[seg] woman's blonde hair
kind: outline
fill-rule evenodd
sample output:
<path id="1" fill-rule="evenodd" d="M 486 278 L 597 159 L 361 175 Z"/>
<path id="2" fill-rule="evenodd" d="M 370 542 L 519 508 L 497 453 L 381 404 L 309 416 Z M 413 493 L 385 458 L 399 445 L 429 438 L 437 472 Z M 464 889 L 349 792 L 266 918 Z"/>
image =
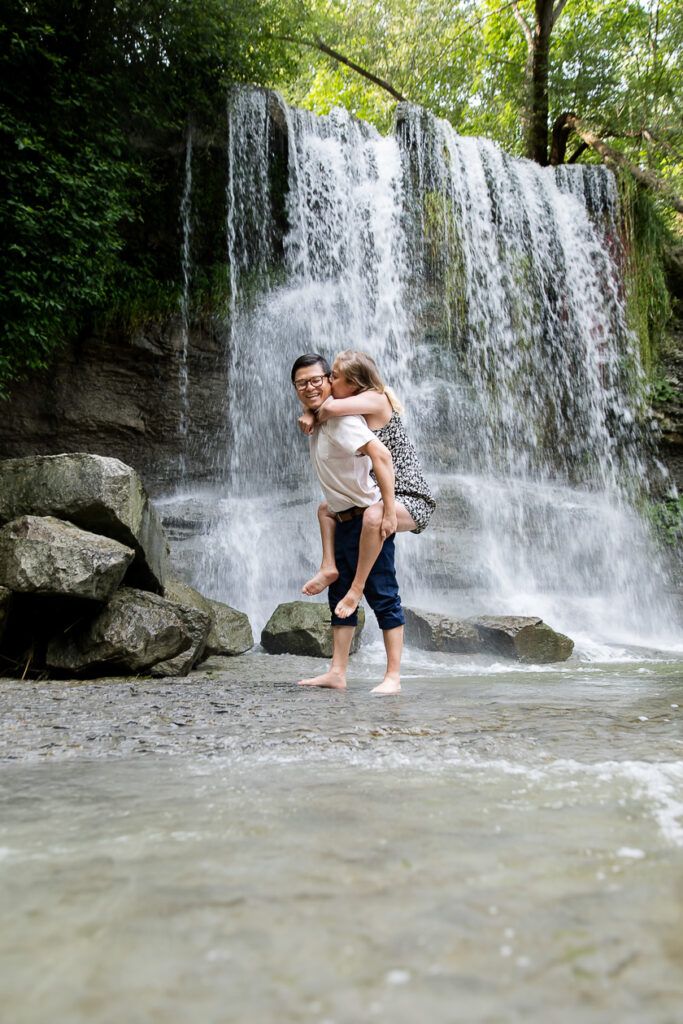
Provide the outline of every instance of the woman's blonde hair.
<path id="1" fill-rule="evenodd" d="M 389 400 L 392 407 L 400 416 L 403 412 L 402 404 L 393 390 L 385 384 L 380 375 L 375 361 L 367 353 L 357 350 L 344 350 L 336 355 L 334 365 L 349 383 L 357 387 L 358 391 L 376 390 L 379 394 L 385 394 Z"/>

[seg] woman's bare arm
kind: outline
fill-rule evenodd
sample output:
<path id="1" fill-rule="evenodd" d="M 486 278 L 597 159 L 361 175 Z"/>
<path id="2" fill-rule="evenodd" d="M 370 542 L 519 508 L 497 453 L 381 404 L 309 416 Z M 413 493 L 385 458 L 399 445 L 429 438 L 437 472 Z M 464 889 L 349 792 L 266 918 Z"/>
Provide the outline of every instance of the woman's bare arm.
<path id="1" fill-rule="evenodd" d="M 363 415 L 382 414 L 387 412 L 389 400 L 386 395 L 373 390 L 369 390 L 352 396 L 338 399 L 330 398 L 319 409 L 316 416 L 318 424 L 325 422 L 331 417 L 338 417 L 350 415 Z"/>

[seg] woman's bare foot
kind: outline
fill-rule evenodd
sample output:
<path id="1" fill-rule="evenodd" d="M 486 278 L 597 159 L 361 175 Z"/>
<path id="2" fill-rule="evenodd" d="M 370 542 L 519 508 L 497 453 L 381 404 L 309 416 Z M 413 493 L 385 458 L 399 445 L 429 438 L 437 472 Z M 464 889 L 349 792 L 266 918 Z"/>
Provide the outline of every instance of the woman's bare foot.
<path id="1" fill-rule="evenodd" d="M 376 694 L 383 695 L 398 694 L 401 690 L 400 678 L 397 674 L 387 673 L 382 683 L 370 691 Z"/>
<path id="2" fill-rule="evenodd" d="M 336 569 L 321 569 L 302 587 L 302 593 L 308 596 L 312 596 L 320 593 L 338 578 L 339 574 Z"/>
<path id="3" fill-rule="evenodd" d="M 298 684 L 300 686 L 312 686 L 337 689 L 341 690 L 346 688 L 346 679 L 345 675 L 331 668 L 328 672 L 316 677 L 301 680 Z"/>
<path id="4" fill-rule="evenodd" d="M 352 586 L 343 598 L 337 603 L 334 613 L 336 617 L 344 619 L 350 616 L 355 612 L 362 597 L 362 591 L 356 592 Z"/>

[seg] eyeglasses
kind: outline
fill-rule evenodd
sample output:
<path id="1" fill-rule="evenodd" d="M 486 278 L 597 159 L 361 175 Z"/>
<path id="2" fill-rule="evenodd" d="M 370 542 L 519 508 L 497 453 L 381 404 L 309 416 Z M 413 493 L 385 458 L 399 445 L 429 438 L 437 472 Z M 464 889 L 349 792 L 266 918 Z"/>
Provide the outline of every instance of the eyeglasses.
<path id="1" fill-rule="evenodd" d="M 294 381 L 294 385 L 297 391 L 304 391 L 308 385 L 310 385 L 315 388 L 319 387 L 328 375 L 316 375 L 305 379 L 301 379 Z"/>

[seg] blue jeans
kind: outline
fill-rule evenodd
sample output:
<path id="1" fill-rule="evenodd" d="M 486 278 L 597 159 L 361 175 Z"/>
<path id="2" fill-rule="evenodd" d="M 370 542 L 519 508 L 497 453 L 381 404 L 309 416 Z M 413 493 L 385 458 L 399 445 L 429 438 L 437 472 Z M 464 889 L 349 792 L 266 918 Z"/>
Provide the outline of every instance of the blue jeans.
<path id="1" fill-rule="evenodd" d="M 369 575 L 364 590 L 364 596 L 375 614 L 380 629 L 388 630 L 405 624 L 395 571 L 394 558 L 395 554 L 394 535 L 387 538 Z M 349 618 L 341 619 L 334 615 L 334 609 L 339 600 L 345 596 L 354 578 L 358 562 L 360 534 L 362 529 L 363 517 L 357 516 L 345 522 L 337 523 L 335 535 L 335 556 L 339 577 L 328 589 L 328 599 L 332 617 L 332 626 L 356 626 L 358 619 L 357 609 Z"/>

